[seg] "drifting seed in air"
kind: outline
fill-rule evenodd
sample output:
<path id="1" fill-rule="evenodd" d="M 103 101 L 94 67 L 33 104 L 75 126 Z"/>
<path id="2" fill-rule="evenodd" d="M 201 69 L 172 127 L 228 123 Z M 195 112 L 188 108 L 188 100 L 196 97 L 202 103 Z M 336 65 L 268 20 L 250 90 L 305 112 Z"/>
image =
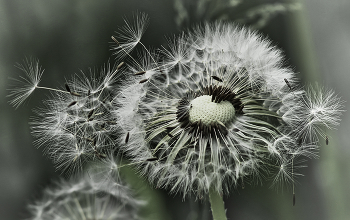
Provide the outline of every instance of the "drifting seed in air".
<path id="1" fill-rule="evenodd" d="M 220 82 L 222 82 L 224 81 L 220 78 L 216 76 L 211 76 L 212 78 Z"/>
<path id="2" fill-rule="evenodd" d="M 125 139 L 125 144 L 127 144 L 129 140 L 129 132 L 128 132 Z"/>
<path id="3" fill-rule="evenodd" d="M 76 104 L 77 102 L 78 101 L 74 101 L 72 102 L 67 106 L 68 108 Z"/>
<path id="4" fill-rule="evenodd" d="M 135 73 L 135 75 L 142 75 L 146 73 L 146 71 L 142 71 Z"/>
<path id="5" fill-rule="evenodd" d="M 329 143 L 329 140 L 327 135 L 326 137 L 326 145 L 330 144 Z"/>
<path id="6" fill-rule="evenodd" d="M 290 90 L 292 90 L 292 87 L 289 82 L 285 77 L 284 79 L 285 83 L 286 83 Z"/>
<path id="7" fill-rule="evenodd" d="M 140 81 L 139 84 L 146 83 L 144 82 L 148 81 L 148 79 L 144 79 Z"/>

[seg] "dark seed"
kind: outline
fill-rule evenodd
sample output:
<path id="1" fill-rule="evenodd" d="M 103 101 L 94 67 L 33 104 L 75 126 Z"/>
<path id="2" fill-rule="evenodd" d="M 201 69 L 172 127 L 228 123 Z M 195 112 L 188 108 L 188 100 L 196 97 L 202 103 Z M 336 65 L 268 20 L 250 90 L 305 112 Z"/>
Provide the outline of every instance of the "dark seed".
<path id="1" fill-rule="evenodd" d="M 142 75 L 146 73 L 146 71 L 142 71 L 135 73 L 135 75 Z"/>
<path id="2" fill-rule="evenodd" d="M 70 92 L 70 94 L 74 96 L 80 97 L 82 96 L 78 93 L 74 92 Z"/>
<path id="3" fill-rule="evenodd" d="M 326 137 L 326 145 L 330 144 L 329 143 L 329 140 L 327 135 Z"/>
<path id="4" fill-rule="evenodd" d="M 286 83 L 290 90 L 292 90 L 292 87 L 289 82 L 285 77 L 284 79 L 285 83 Z"/>
<path id="5" fill-rule="evenodd" d="M 74 101 L 72 102 L 67 106 L 68 108 L 76 104 L 77 102 L 78 101 Z"/>
<path id="6" fill-rule="evenodd" d="M 117 66 L 117 70 L 121 68 L 124 64 L 124 62 L 122 62 Z"/>
<path id="7" fill-rule="evenodd" d="M 220 78 L 216 76 L 211 76 L 212 78 L 220 82 L 222 82 L 224 81 Z"/>
<path id="8" fill-rule="evenodd" d="M 159 159 L 155 157 L 152 158 L 148 158 L 146 161 L 152 162 L 153 161 L 157 161 Z"/>
<path id="9" fill-rule="evenodd" d="M 68 92 L 71 93 L 71 91 L 68 85 L 68 84 L 65 83 L 65 87 Z"/>
<path id="10" fill-rule="evenodd" d="M 88 119 L 90 119 L 93 114 L 95 109 L 94 109 L 90 110 L 90 112 L 88 114 Z"/>
<path id="11" fill-rule="evenodd" d="M 112 40 L 116 43 L 117 43 L 118 47 L 120 44 L 114 36 L 111 36 Z"/>
<path id="12" fill-rule="evenodd" d="M 144 79 L 139 82 L 141 84 L 146 82 L 147 80 L 148 82 L 148 79 Z"/>
<path id="13" fill-rule="evenodd" d="M 125 139 L 125 143 L 127 144 L 129 140 L 129 132 L 128 132 Z"/>

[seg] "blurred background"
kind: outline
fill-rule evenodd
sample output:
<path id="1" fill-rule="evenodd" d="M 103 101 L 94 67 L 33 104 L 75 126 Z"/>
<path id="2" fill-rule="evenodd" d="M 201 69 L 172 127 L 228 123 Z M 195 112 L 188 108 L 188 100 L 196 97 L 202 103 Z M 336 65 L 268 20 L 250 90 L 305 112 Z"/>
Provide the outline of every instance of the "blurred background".
<path id="1" fill-rule="evenodd" d="M 201 22 L 218 20 L 233 21 L 251 26 L 270 38 L 276 46 L 284 51 L 288 65 L 292 66 L 306 85 L 317 82 L 332 89 L 346 101 L 346 109 L 349 109 L 350 79 L 350 0 L 306 0 L 300 1 L 254 0 L 102 0 L 62 0 L 58 1 L 34 0 L 0 0 L 0 104 L 1 108 L 0 121 L 0 220 L 24 219 L 30 216 L 25 206 L 40 198 L 42 190 L 60 176 L 49 159 L 43 155 L 42 149 L 36 149 L 33 145 L 28 122 L 34 108 L 40 105 L 47 94 L 43 91 L 35 91 L 29 100 L 16 110 L 8 104 L 7 94 L 11 77 L 16 78 L 21 72 L 14 65 L 27 57 L 37 57 L 45 70 L 41 85 L 55 88 L 61 87 L 72 74 L 81 71 L 88 71 L 88 67 L 100 69 L 108 60 L 114 62 L 110 48 L 112 41 L 110 37 L 123 23 L 123 17 L 130 17 L 134 11 L 146 12 L 150 18 L 150 24 L 142 40 L 143 44 L 156 48 L 166 44 L 166 37 L 171 37 L 192 26 Z M 261 186 L 247 186 L 243 189 L 234 189 L 229 197 L 225 198 L 228 219 L 309 220 L 343 220 L 350 218 L 350 159 L 349 134 L 350 128 L 349 111 L 343 115 L 340 127 L 329 133 L 330 144 L 321 148 L 320 159 L 307 161 L 308 168 L 302 170 L 304 177 L 299 178 L 296 187 L 296 207 L 292 206 L 292 190 L 277 191 L 269 188 L 268 180 Z M 191 199 L 183 201 L 181 196 L 169 195 L 163 191 L 149 188 L 146 182 L 140 182 L 153 199 L 151 206 L 146 214 L 148 219 L 165 219 L 169 220 L 186 219 L 210 219 L 209 205 L 205 202 L 196 202 Z"/>

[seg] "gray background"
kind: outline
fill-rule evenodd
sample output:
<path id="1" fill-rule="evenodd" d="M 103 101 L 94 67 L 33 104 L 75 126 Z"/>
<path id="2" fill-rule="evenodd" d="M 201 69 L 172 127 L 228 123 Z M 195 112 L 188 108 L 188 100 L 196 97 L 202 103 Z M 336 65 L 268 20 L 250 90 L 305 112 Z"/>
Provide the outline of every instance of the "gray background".
<path id="1" fill-rule="evenodd" d="M 21 62 L 25 56 L 37 57 L 45 70 L 41 84 L 55 88 L 63 85 L 64 79 L 81 69 L 85 71 L 90 67 L 100 68 L 110 57 L 111 36 L 118 27 L 123 24 L 123 16 L 127 16 L 138 10 L 148 13 L 151 21 L 148 29 L 142 41 L 146 45 L 157 47 L 166 43 L 165 35 L 169 37 L 181 32 L 176 23 L 177 12 L 174 8 L 174 2 L 169 0 L 121 0 L 117 1 L 103 0 L 96 1 L 88 0 L 62 0 L 58 1 L 38 0 L 0 0 L 0 103 L 1 107 L 0 122 L 0 220 L 22 219 L 28 217 L 25 205 L 40 197 L 41 192 L 51 181 L 59 176 L 49 159 L 42 155 L 42 149 L 34 149 L 28 123 L 34 107 L 39 106 L 46 93 L 42 91 L 35 91 L 30 99 L 16 110 L 7 103 L 6 95 L 10 77 L 17 77 L 20 71 L 13 66 L 17 62 Z M 308 161 L 308 168 L 302 170 L 306 177 L 298 178 L 299 183 L 296 188 L 297 204 L 293 208 L 291 204 L 292 198 L 290 190 L 280 191 L 270 190 L 268 182 L 262 186 L 248 186 L 243 190 L 239 189 L 233 190 L 232 196 L 225 198 L 228 219 L 321 219 L 349 219 L 350 189 L 350 162 L 349 133 L 350 129 L 349 112 L 345 112 L 339 129 L 329 133 L 330 145 L 321 147 L 320 159 Z M 271 38 L 277 46 L 284 50 L 289 63 L 306 83 L 318 82 L 333 89 L 347 101 L 350 93 L 350 51 L 350 0 L 305 0 L 301 11 L 279 15 L 270 20 L 267 26 L 262 28 L 262 32 Z M 163 219 L 192 219 L 189 208 L 209 210 L 205 203 L 198 206 L 190 199 L 183 202 L 180 196 L 168 196 L 164 191 L 156 191 L 164 213 Z M 197 17 L 185 23 L 186 27 L 203 19 Z M 263 1 L 249 1 L 253 4 Z M 208 215 L 207 210 L 202 216 Z M 223 1 L 213 1 L 219 4 Z M 233 14 L 237 12 L 224 11 Z"/>

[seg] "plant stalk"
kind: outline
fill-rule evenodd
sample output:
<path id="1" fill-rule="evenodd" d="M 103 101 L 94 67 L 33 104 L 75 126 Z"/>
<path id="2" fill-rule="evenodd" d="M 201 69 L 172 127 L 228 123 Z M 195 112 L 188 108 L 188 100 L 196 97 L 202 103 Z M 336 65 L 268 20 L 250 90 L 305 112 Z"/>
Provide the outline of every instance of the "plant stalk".
<path id="1" fill-rule="evenodd" d="M 224 204 L 223 198 L 222 197 L 217 191 L 214 187 L 210 187 L 209 192 L 209 199 L 210 201 L 213 218 L 213 220 L 227 220 Z"/>

